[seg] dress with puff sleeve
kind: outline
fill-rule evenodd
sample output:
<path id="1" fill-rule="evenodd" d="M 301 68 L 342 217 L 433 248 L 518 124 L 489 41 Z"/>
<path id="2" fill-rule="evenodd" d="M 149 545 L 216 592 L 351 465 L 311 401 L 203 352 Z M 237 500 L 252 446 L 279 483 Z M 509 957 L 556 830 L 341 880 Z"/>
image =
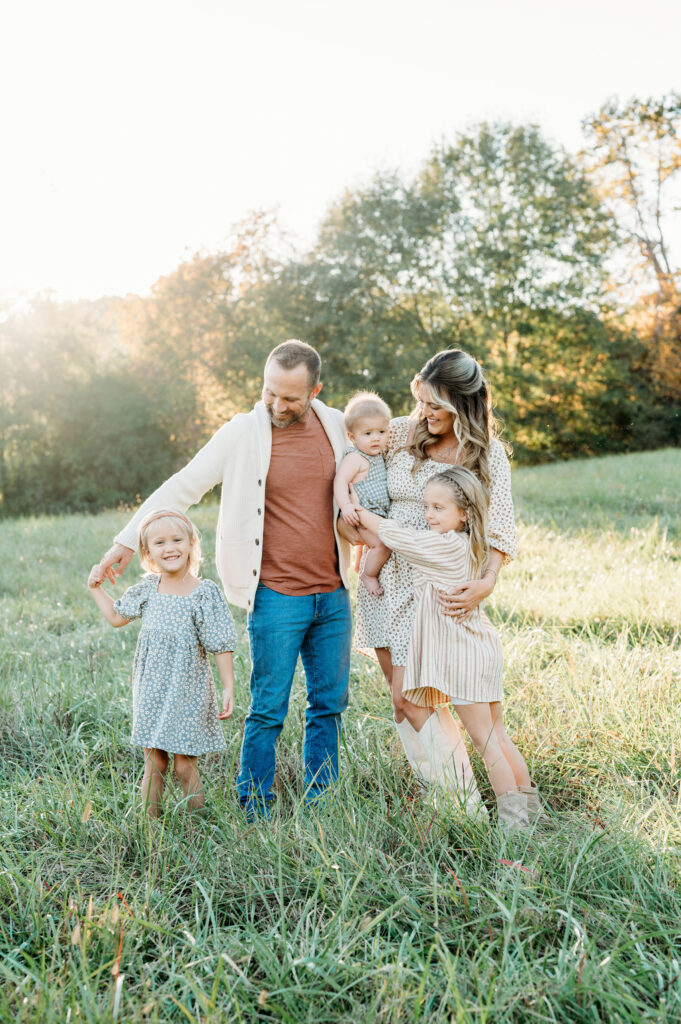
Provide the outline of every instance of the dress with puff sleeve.
<path id="1" fill-rule="evenodd" d="M 201 580 L 191 593 L 179 595 L 158 592 L 160 576 L 151 574 L 126 592 L 114 606 L 124 618 L 142 618 L 133 665 L 133 715 L 132 744 L 178 754 L 195 755 L 226 749 L 220 720 L 209 654 L 234 650 L 237 640 L 233 621 L 225 599 L 216 584 L 209 580 Z"/>
<path id="2" fill-rule="evenodd" d="M 234 650 L 237 645 L 237 638 L 233 620 L 224 596 L 218 586 L 212 580 L 204 580 L 201 586 L 194 591 L 195 599 L 192 609 L 192 616 L 201 646 L 210 653 L 220 653 Z"/>
<path id="3" fill-rule="evenodd" d="M 131 621 L 141 617 L 145 606 L 151 595 L 155 593 L 158 580 L 157 576 L 153 574 L 147 574 L 137 583 L 128 588 L 119 598 L 114 601 L 114 610 L 124 618 Z"/>

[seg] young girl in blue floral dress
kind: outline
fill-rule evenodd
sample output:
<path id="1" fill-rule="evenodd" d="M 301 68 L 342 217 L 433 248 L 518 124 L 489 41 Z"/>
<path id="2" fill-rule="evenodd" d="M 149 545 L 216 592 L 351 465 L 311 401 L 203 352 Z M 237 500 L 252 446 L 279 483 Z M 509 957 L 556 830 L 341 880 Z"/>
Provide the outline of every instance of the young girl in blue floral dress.
<path id="1" fill-rule="evenodd" d="M 142 783 L 142 798 L 149 815 L 156 818 L 160 813 L 164 785 L 171 754 L 187 805 L 193 809 L 204 805 L 203 787 L 197 768 L 197 756 L 226 748 L 219 720 L 230 717 L 233 709 L 233 651 L 237 645 L 234 624 L 224 596 L 214 582 L 197 578 L 201 557 L 199 534 L 191 521 L 181 512 L 165 509 L 149 513 L 139 526 L 138 555 L 148 574 L 114 601 L 101 587 L 105 575 L 98 564 L 92 568 L 88 582 L 92 596 L 105 618 L 114 628 L 126 625 L 135 618 L 143 619 L 133 663 L 133 715 L 132 744 L 144 747 L 145 767 Z M 222 713 L 218 711 L 208 652 L 213 653 L 222 685 Z"/>

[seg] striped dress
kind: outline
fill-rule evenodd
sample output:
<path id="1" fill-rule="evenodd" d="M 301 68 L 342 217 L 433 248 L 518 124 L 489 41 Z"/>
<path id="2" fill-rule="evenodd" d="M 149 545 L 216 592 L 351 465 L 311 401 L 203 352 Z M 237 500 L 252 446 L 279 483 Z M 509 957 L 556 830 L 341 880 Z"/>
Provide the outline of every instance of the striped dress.
<path id="1" fill-rule="evenodd" d="M 396 553 L 384 565 L 378 578 L 386 593 L 380 597 L 370 594 L 363 586 L 357 587 L 355 649 L 373 658 L 375 648 L 389 648 L 393 665 L 406 666 L 413 619 L 415 613 L 413 575 L 410 563 Z M 390 443 L 386 458 L 391 519 L 404 526 L 421 531 L 427 530 L 424 509 L 424 490 L 432 476 L 448 468 L 449 464 L 428 459 L 414 472 L 414 458 L 405 448 L 409 438 L 410 421 L 406 416 L 391 421 Z M 516 556 L 517 544 L 511 488 L 511 473 L 508 459 L 501 443 L 493 438 L 488 449 L 490 485 L 487 538 L 490 548 L 501 551 L 506 563 Z"/>
<path id="2" fill-rule="evenodd" d="M 450 592 L 463 582 L 476 577 L 468 535 L 463 532 L 450 531 L 442 534 L 414 530 L 387 519 L 378 530 L 380 539 L 412 565 L 416 608 L 409 646 L 402 695 L 417 706 L 430 707 L 446 704 L 502 701 L 503 656 L 499 637 L 480 605 L 462 622 L 441 613 L 437 596 L 439 591 Z"/>

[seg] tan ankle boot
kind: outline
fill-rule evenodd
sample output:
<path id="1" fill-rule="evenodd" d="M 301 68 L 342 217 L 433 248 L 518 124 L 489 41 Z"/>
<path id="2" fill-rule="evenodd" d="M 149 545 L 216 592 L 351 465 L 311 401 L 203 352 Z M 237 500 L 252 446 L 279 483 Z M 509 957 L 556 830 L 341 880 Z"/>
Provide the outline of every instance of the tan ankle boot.
<path id="1" fill-rule="evenodd" d="M 499 795 L 497 799 L 498 822 L 514 830 L 524 830 L 529 828 L 530 824 L 527 807 L 527 798 L 525 794 L 515 790 Z"/>
<path id="2" fill-rule="evenodd" d="M 544 824 L 549 821 L 543 810 L 539 794 L 539 790 L 536 783 L 530 781 L 530 786 L 522 786 L 518 787 L 519 792 L 523 793 L 527 798 L 527 809 L 530 822 Z"/>

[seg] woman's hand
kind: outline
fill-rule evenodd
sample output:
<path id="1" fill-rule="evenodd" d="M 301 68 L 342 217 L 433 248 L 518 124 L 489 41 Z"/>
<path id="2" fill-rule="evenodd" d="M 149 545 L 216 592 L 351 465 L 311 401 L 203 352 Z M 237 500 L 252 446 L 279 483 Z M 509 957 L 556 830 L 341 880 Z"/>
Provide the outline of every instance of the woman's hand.
<path id="1" fill-rule="evenodd" d="M 470 580 L 461 585 L 455 592 L 451 593 L 438 592 L 438 599 L 442 613 L 452 617 L 459 622 L 465 621 L 474 609 L 486 598 L 491 594 L 494 588 L 495 578 L 491 572 L 482 579 Z"/>

